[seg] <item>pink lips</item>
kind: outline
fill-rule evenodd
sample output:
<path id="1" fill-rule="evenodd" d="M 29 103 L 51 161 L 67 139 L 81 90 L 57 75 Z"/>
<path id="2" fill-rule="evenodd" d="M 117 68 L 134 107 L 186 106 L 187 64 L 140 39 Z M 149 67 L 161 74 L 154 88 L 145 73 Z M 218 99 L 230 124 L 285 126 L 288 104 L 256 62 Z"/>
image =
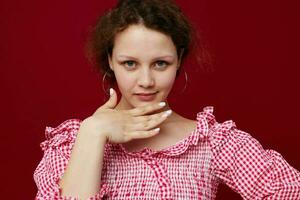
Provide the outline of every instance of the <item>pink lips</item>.
<path id="1" fill-rule="evenodd" d="M 139 100 L 144 101 L 150 101 L 154 100 L 157 92 L 153 93 L 138 93 L 134 94 L 138 97 Z"/>

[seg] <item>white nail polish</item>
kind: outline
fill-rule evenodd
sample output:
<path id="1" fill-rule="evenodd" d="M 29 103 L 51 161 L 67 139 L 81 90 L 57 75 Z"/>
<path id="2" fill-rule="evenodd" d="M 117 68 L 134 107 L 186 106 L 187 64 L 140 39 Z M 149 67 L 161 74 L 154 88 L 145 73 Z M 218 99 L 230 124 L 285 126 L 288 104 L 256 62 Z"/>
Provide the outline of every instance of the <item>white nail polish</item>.
<path id="1" fill-rule="evenodd" d="M 173 110 L 169 110 L 165 112 L 162 117 L 166 117 L 170 115 L 171 115 L 172 111 Z"/>
<path id="2" fill-rule="evenodd" d="M 113 93 L 113 90 L 114 89 L 110 88 L 110 97 Z"/>
<path id="3" fill-rule="evenodd" d="M 160 102 L 159 105 L 160 106 L 162 107 L 166 105 L 166 103 L 164 102 Z"/>
<path id="4" fill-rule="evenodd" d="M 154 132 L 158 132 L 160 129 L 161 128 L 158 128 L 154 129 Z"/>

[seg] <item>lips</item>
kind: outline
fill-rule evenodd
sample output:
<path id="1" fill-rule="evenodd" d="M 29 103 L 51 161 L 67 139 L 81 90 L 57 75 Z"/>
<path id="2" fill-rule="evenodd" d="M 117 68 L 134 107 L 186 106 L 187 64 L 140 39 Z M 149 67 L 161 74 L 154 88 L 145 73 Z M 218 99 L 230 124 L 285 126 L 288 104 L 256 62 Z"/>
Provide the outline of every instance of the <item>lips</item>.
<path id="1" fill-rule="evenodd" d="M 137 95 L 149 96 L 150 95 L 156 94 L 158 92 L 154 92 L 152 93 L 134 93 Z"/>
<path id="2" fill-rule="evenodd" d="M 155 99 L 156 95 L 157 92 L 153 92 L 155 93 L 137 93 L 135 94 L 140 101 L 153 101 Z"/>

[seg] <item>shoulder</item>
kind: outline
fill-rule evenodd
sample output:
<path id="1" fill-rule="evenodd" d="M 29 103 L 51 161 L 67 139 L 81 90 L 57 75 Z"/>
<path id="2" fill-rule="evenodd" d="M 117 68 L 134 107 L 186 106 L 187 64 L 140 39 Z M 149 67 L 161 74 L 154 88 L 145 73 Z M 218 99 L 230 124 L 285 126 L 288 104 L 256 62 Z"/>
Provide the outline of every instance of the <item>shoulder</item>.
<path id="1" fill-rule="evenodd" d="M 60 123 L 56 126 L 52 127 L 50 126 L 46 126 L 45 131 L 45 136 L 46 140 L 40 144 L 41 148 L 44 150 L 49 147 L 56 147 L 61 145 L 65 143 L 74 143 L 76 137 L 82 121 L 83 120 L 75 118 L 73 119 L 68 119 Z"/>
<path id="2" fill-rule="evenodd" d="M 203 108 L 203 110 L 197 113 L 197 129 L 200 135 L 200 138 L 205 139 L 205 138 L 209 140 L 210 141 L 212 146 L 217 146 L 222 144 L 226 141 L 230 139 L 233 140 L 238 143 L 242 142 L 250 138 L 250 134 L 246 132 L 239 129 L 234 121 L 230 119 L 223 122 L 218 122 L 215 115 L 214 114 L 214 107 L 212 106 L 207 106 Z"/>

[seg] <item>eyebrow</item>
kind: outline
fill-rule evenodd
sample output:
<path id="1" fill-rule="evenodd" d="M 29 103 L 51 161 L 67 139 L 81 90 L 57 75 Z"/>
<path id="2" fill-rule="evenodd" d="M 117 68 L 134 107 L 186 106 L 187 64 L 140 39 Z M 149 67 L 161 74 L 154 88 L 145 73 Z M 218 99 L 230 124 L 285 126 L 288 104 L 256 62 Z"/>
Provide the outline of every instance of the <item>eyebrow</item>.
<path id="1" fill-rule="evenodd" d="M 133 59 L 137 59 L 131 56 L 123 55 L 118 55 L 117 57 L 122 58 Z M 166 56 L 162 56 L 155 58 L 157 59 L 172 58 L 174 58 L 174 56 L 168 55 L 164 55 Z"/>

